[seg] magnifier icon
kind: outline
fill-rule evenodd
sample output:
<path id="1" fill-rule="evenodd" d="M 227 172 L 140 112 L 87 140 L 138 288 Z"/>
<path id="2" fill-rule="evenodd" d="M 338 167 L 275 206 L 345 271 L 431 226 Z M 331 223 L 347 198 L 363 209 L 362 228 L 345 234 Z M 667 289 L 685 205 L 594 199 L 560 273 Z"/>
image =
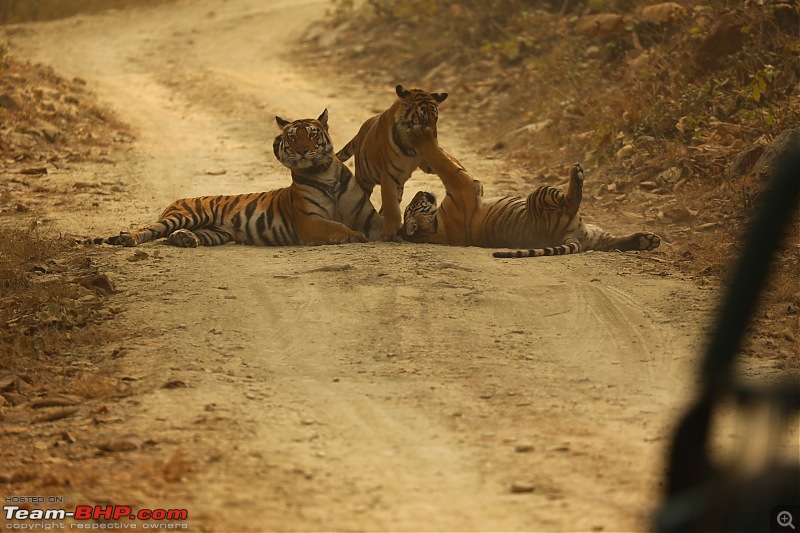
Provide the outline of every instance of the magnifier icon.
<path id="1" fill-rule="evenodd" d="M 788 526 L 795 530 L 795 526 L 793 524 L 793 517 L 791 513 L 787 511 L 783 511 L 777 514 L 777 521 L 780 526 L 784 527 Z"/>

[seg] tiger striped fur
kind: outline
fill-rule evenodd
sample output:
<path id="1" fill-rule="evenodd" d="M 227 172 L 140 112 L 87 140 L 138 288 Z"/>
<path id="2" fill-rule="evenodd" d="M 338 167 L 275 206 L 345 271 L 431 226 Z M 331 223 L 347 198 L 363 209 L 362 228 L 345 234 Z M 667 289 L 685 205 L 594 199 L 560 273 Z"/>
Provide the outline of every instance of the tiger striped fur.
<path id="1" fill-rule="evenodd" d="M 120 232 L 119 236 L 84 240 L 88 244 L 106 244 L 134 246 L 166 236 L 170 244 L 182 247 L 213 246 L 232 242 L 255 245 L 315 245 L 357 242 L 381 238 L 382 221 L 365 193 L 356 183 L 351 171 L 335 157 L 328 131 L 328 113 L 327 108 L 318 119 L 304 119 L 291 122 L 276 116 L 276 120 L 282 131 L 274 140 L 273 151 L 280 162 L 291 170 L 292 182 L 288 187 L 268 192 L 233 195 L 217 195 L 177 200 L 167 207 L 156 223 L 137 230 Z"/>
<path id="2" fill-rule="evenodd" d="M 484 198 L 482 186 L 455 159 L 440 148 L 432 131 L 422 128 L 414 128 L 409 138 L 442 180 L 446 190 L 446 197 L 438 209 L 434 195 L 423 191 L 417 193 L 405 211 L 403 228 L 398 232 L 408 241 L 494 248 L 525 248 L 525 250 L 494 252 L 494 257 L 506 258 L 563 255 L 593 250 L 608 251 L 650 250 L 658 248 L 661 238 L 652 233 L 642 232 L 620 237 L 616 237 L 594 225 L 584 223 L 579 213 L 585 172 L 578 162 L 571 168 L 569 185 L 566 194 L 555 188 L 546 186 L 538 188 L 526 198 L 513 196 L 490 199 Z"/>
<path id="3" fill-rule="evenodd" d="M 356 136 L 336 154 L 342 162 L 355 155 L 355 175 L 358 183 L 370 196 L 376 184 L 381 186 L 382 214 L 384 218 L 383 236 L 385 240 L 398 240 L 397 233 L 402 223 L 400 205 L 405 184 L 415 169 L 420 168 L 427 172 L 432 172 L 424 160 L 408 142 L 406 137 L 409 129 L 416 125 L 428 126 L 436 137 L 438 114 L 438 105 L 448 97 L 447 93 L 430 93 L 417 89 L 407 90 L 401 85 L 396 85 L 397 99 L 388 110 L 365 121 Z"/>

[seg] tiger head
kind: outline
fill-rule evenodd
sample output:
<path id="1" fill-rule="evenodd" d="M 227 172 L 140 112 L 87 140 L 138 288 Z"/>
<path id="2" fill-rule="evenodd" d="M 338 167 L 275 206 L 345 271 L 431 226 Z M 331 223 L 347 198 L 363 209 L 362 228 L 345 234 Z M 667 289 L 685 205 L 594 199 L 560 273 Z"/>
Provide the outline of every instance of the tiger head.
<path id="1" fill-rule="evenodd" d="M 426 126 L 432 129 L 435 137 L 438 118 L 438 104 L 443 102 L 447 97 L 448 93 L 431 93 L 418 89 L 407 90 L 401 85 L 396 85 L 396 92 L 398 99 L 396 103 L 395 121 L 400 127 L 402 131 L 406 131 L 415 126 Z"/>
<path id="2" fill-rule="evenodd" d="M 274 139 L 273 148 L 276 157 L 283 165 L 293 170 L 305 170 L 315 168 L 327 168 L 332 164 L 334 151 L 332 142 L 328 133 L 328 112 L 326 108 L 317 120 L 305 119 L 289 121 L 276 115 L 276 122 L 283 131 Z"/>
<path id="3" fill-rule="evenodd" d="M 435 196 L 429 192 L 418 191 L 405 210 L 404 215 L 404 222 L 402 227 L 398 231 L 399 236 L 408 241 L 415 242 L 430 242 L 430 236 L 438 233 L 439 227 L 437 213 L 437 201 Z"/>

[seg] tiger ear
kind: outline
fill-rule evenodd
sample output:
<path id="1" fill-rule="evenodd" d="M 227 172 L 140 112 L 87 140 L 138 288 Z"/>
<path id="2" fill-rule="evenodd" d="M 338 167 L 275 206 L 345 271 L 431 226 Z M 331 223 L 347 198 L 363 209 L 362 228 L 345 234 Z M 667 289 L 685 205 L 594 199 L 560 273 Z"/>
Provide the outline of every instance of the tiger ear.
<path id="1" fill-rule="evenodd" d="M 399 83 L 396 87 L 396 93 L 398 97 L 403 98 L 407 97 L 410 93 L 411 92 L 406 89 L 400 84 Z"/>
<path id="2" fill-rule="evenodd" d="M 279 127 L 283 128 L 287 125 L 291 123 L 291 122 L 284 119 L 279 116 L 275 116 L 276 121 L 279 126 Z"/>
<path id="3" fill-rule="evenodd" d="M 273 142 L 273 151 L 276 157 L 280 160 L 280 155 L 279 153 L 280 147 L 282 140 L 282 135 L 277 135 Z"/>
<path id="4" fill-rule="evenodd" d="M 448 93 L 432 93 L 431 95 L 437 103 L 441 103 L 448 97 Z"/>
<path id="5" fill-rule="evenodd" d="M 326 130 L 328 129 L 328 110 L 326 107 L 323 112 L 318 118 L 317 120 L 321 123 L 322 123 Z"/>

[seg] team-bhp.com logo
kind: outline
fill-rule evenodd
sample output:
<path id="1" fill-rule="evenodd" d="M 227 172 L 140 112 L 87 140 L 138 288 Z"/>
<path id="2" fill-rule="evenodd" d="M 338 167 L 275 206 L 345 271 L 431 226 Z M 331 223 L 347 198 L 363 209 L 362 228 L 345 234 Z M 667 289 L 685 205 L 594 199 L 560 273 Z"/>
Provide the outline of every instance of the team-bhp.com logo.
<path id="1" fill-rule="evenodd" d="M 139 526 L 143 529 L 188 529 L 188 509 L 141 509 L 134 511 L 130 506 L 122 505 L 95 506 L 79 505 L 72 512 L 65 509 L 26 509 L 16 505 L 3 505 L 6 522 L 5 529 L 24 530 L 77 529 L 135 529 Z M 67 525 L 63 522 L 68 519 L 73 521 Z M 139 525 L 130 521 L 141 521 Z"/>

